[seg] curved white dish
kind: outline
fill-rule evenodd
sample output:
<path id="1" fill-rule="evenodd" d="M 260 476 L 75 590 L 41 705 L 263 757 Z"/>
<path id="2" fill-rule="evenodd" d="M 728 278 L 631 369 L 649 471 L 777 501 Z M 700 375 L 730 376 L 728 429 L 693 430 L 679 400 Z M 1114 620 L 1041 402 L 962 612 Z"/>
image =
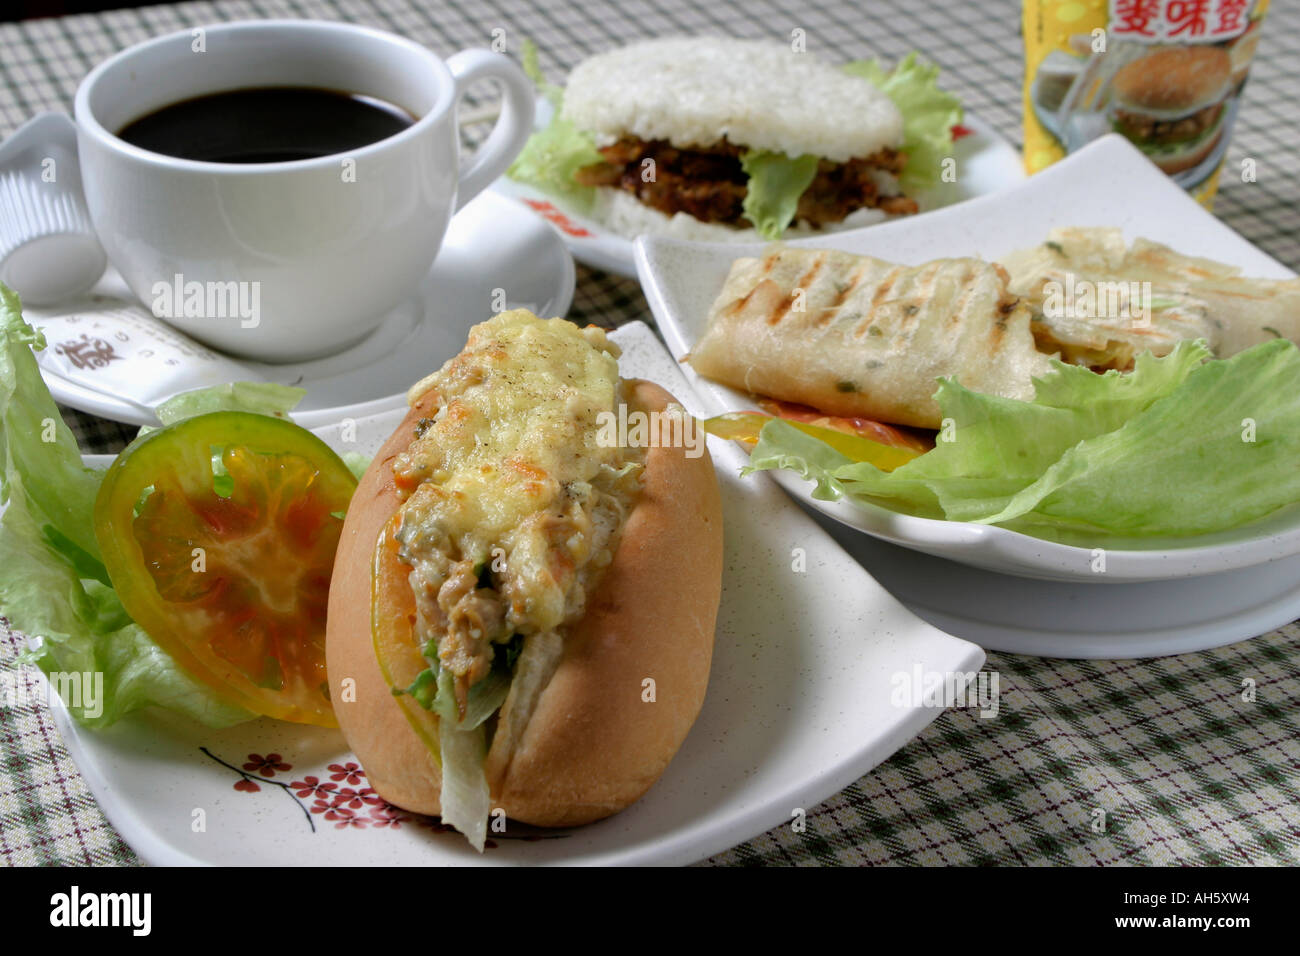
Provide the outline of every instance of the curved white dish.
<path id="1" fill-rule="evenodd" d="M 978 644 L 987 650 L 1072 659 L 1142 658 L 1188 653 L 1226 645 L 1263 634 L 1300 617 L 1300 555 L 1211 576 L 1103 585 L 1092 581 L 1049 581 L 1000 573 L 941 558 L 865 535 L 806 506 L 805 510 L 882 585 L 917 615 L 953 635 Z"/>
<path id="2" fill-rule="evenodd" d="M 921 198 L 923 208 L 937 208 L 975 196 L 996 192 L 1024 180 L 1025 175 L 1019 152 L 991 126 L 977 117 L 968 114 L 963 123 L 972 133 L 956 141 L 954 155 L 959 173 L 957 181 L 937 188 Z M 574 257 L 586 265 L 628 277 L 637 275 L 632 239 L 611 230 L 606 226 L 570 208 L 560 199 L 507 177 L 501 177 L 491 186 L 491 190 L 519 201 L 549 204 L 550 208 L 538 212 L 553 222 Z M 537 117 L 538 126 L 550 121 L 551 109 L 545 100 L 539 99 Z M 876 228 L 868 225 L 852 232 Z"/>
<path id="3" fill-rule="evenodd" d="M 895 706 L 890 695 L 898 676 L 922 671 L 969 674 L 981 669 L 983 650 L 943 633 L 910 614 L 771 483 L 738 480 L 742 453 L 728 443 L 710 440 L 723 492 L 727 566 L 709 689 L 700 717 L 662 779 L 632 808 L 597 824 L 535 840 L 509 838 L 542 833 L 513 826 L 481 857 L 459 836 L 405 823 L 399 828 L 336 829 L 335 824 L 269 782 L 258 793 L 236 792 L 239 775 L 198 748 L 240 767 L 249 754 L 277 753 L 293 767 L 276 780 L 328 779 L 328 766 L 354 760 L 338 732 L 262 719 L 222 731 L 208 730 L 169 715 L 133 716 L 104 732 L 83 731 L 57 706 L 54 713 L 69 750 L 107 816 L 131 846 L 150 864 L 288 864 L 310 860 L 313 866 L 565 864 L 607 865 L 678 864 L 700 860 L 790 820 L 796 808 L 811 809 L 891 755 L 942 711 L 915 701 Z M 699 410 L 675 363 L 647 327 L 637 322 L 612 334 L 623 349 L 622 372 L 662 383 L 695 413 Z M 396 411 L 356 422 L 356 441 L 345 448 L 373 454 L 402 416 Z M 204 809 L 206 830 L 194 832 L 195 808 Z M 336 445 L 341 431 L 336 427 L 317 432 Z M 794 548 L 801 549 L 806 571 L 794 570 Z M 450 356 L 429 356 L 430 368 Z"/>
<path id="4" fill-rule="evenodd" d="M 302 363 L 268 364 L 231 359 L 247 369 L 247 379 L 302 386 L 307 394 L 293 417 L 306 427 L 317 427 L 405 406 L 406 388 L 430 371 L 429 356 L 455 354 L 463 344 L 469 327 L 491 316 L 494 308 L 521 306 L 548 317 L 566 315 L 576 286 L 574 262 L 555 231 L 532 215 L 522 215 L 515 204 L 492 194 L 475 199 L 453 218 L 438 257 L 416 295 L 390 314 L 381 326 L 357 344 L 335 355 Z M 151 408 L 124 395 L 97 390 L 42 366 L 45 379 L 56 400 L 77 409 L 129 424 L 157 424 Z M 39 326 L 45 310 L 29 309 L 29 321 Z M 151 371 L 144 366 L 139 374 L 147 377 Z"/>
<path id="5" fill-rule="evenodd" d="M 998 195 L 983 196 L 925 215 L 831 236 L 797 241 L 791 244 L 842 249 L 905 263 L 917 263 L 948 256 L 977 256 L 987 259 L 1043 241 L 1052 227 L 1068 225 L 1119 226 L 1130 240 L 1140 236 L 1166 243 L 1179 251 L 1241 266 L 1248 275 L 1283 278 L 1293 274 L 1204 210 L 1119 135 L 1111 135 L 1098 140 L 1037 175 Z M 815 501 L 808 492 L 812 484 L 787 471 L 772 476 L 793 495 L 842 523 L 897 544 L 993 571 L 1061 581 L 1128 582 L 1193 577 L 1252 567 L 1300 553 L 1300 509 L 1292 509 L 1250 526 L 1219 534 L 1185 538 L 1106 541 L 1103 573 L 1094 548 L 1054 543 L 997 527 L 910 517 L 877 507 Z M 708 311 L 735 257 L 758 254 L 764 246 L 686 243 L 644 236 L 637 240 L 638 272 L 651 309 L 674 357 L 683 358 L 703 332 Z M 683 368 L 710 415 L 753 406 L 744 395 L 699 377 L 687 364 Z"/>

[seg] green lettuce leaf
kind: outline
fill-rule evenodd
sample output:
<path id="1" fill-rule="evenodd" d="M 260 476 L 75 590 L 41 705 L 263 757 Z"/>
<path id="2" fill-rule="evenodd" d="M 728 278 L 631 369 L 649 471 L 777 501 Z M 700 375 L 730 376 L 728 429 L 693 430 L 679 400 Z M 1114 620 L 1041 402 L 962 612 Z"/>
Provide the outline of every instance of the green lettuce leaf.
<path id="1" fill-rule="evenodd" d="M 800 197 L 815 177 L 818 163 L 817 156 L 805 155 L 793 159 L 783 153 L 764 150 L 751 150 L 744 153 L 741 160 L 742 168 L 749 178 L 742 208 L 746 217 L 762 237 L 771 240 L 778 239 L 794 219 Z"/>
<path id="2" fill-rule="evenodd" d="M 24 322 L 17 294 L 0 284 L 0 500 L 8 505 L 0 522 L 0 612 L 14 628 L 41 642 L 21 656 L 20 663 L 35 663 L 58 687 L 67 675 L 81 675 L 82 693 L 65 702 L 76 720 L 100 728 L 139 708 L 155 705 L 177 711 L 210 726 L 226 726 L 254 716 L 219 700 L 210 690 L 184 673 L 126 614 L 110 585 L 93 531 L 93 507 L 102 474 L 83 466 L 77 445 L 42 380 L 32 350 L 44 347 L 43 337 Z"/>
<path id="3" fill-rule="evenodd" d="M 1112 531 L 1134 536 L 1212 533 L 1241 525 L 1300 501 L 1300 349 L 1288 340 L 1271 340 L 1223 361 L 1208 362 L 1190 371 L 1182 385 L 1116 429 L 1074 445 L 1039 478 L 984 522 Z"/>
<path id="4" fill-rule="evenodd" d="M 1081 367 L 1057 362 L 1053 373 L 1036 380 L 1036 398 L 1030 403 L 972 392 L 951 379 L 942 380 L 936 396 L 944 417 L 954 424 L 945 441 L 942 432 L 933 451 L 896 470 L 887 481 L 880 482 L 881 471 L 870 466 L 845 468 L 840 475 L 849 491 L 870 495 L 883 486 L 888 496 L 901 495 L 901 501 L 935 502 L 943 515 L 954 520 L 980 520 L 1010 501 L 1011 497 L 1042 475 L 1065 451 L 1082 440 L 1114 430 L 1150 404 L 1173 391 L 1211 353 L 1202 343 L 1187 342 L 1165 358 L 1157 359 L 1148 352 L 1138 356 L 1133 373 L 1108 372 L 1101 375 Z"/>
<path id="5" fill-rule="evenodd" d="M 290 414 L 306 394 L 305 390 L 297 387 L 265 382 L 236 382 L 201 388 L 177 394 L 155 408 L 155 413 L 164 426 L 203 414 L 221 411 L 240 411 L 261 414 L 276 418 L 291 419 Z M 371 457 L 357 452 L 342 452 L 340 458 L 359 481 L 371 462 Z M 217 494 L 227 495 L 231 492 L 220 449 L 213 452 L 213 470 Z M 143 426 L 140 431 L 141 436 L 160 426 Z"/>
<path id="6" fill-rule="evenodd" d="M 588 210 L 595 197 L 595 188 L 581 185 L 574 178 L 580 169 L 603 161 L 593 138 L 562 117 L 563 89 L 544 80 L 539 67 L 536 46 L 529 40 L 524 40 L 522 54 L 523 68 L 552 106 L 552 116 L 547 126 L 533 133 L 523 149 L 506 172 L 511 178 L 567 200 L 581 211 Z"/>
<path id="7" fill-rule="evenodd" d="M 263 382 L 235 382 L 179 393 L 156 407 L 154 412 L 164 426 L 202 414 L 220 411 L 242 411 L 286 419 L 306 394 L 303 388 Z"/>
<path id="8" fill-rule="evenodd" d="M 563 100 L 563 88 L 547 81 L 541 69 L 538 49 L 534 41 L 529 38 L 524 38 L 521 44 L 521 65 L 523 70 L 541 94 L 545 97 L 556 112 L 560 110 Z"/>
<path id="9" fill-rule="evenodd" d="M 842 67 L 847 73 L 867 79 L 888 95 L 903 118 L 903 137 L 902 150 L 908 158 L 900 179 L 904 191 L 909 193 L 936 185 L 941 181 L 942 161 L 953 154 L 952 127 L 963 122 L 963 108 L 959 98 L 938 88 L 939 66 L 920 60 L 912 51 L 887 74 L 877 60 L 852 61 Z"/>
<path id="10" fill-rule="evenodd" d="M 484 764 L 487 752 L 486 733 L 481 721 L 497 710 L 504 701 L 509 682 L 508 674 L 499 685 L 491 710 L 486 710 L 481 699 L 476 709 L 473 691 L 494 679 L 490 676 L 479 682 L 471 692 L 469 710 L 463 723 L 458 718 L 454 690 L 454 679 L 448 669 L 440 667 L 437 679 L 438 690 L 433 709 L 439 714 L 439 740 L 442 774 L 440 800 L 443 822 L 458 829 L 480 853 L 484 847 L 487 824 L 492 808 Z"/>
<path id="11" fill-rule="evenodd" d="M 909 514 L 1004 525 L 1048 538 L 1109 534 L 1136 537 L 1188 535 L 1226 530 L 1300 501 L 1300 351 L 1289 341 L 1273 339 L 1226 360 L 1209 361 L 1204 342 L 1181 342 L 1169 356 L 1140 355 L 1132 372 L 1099 374 L 1055 361 L 1052 372 L 1036 380 L 1035 400 L 1023 402 L 972 392 L 952 380 L 942 380 L 936 398 L 951 427 L 941 431 L 935 449 L 890 473 L 851 460 L 779 420 L 765 426 L 746 470 L 791 469 L 816 482 L 816 497 L 877 504 Z"/>
<path id="12" fill-rule="evenodd" d="M 420 673 L 409 687 L 403 690 L 395 690 L 394 694 L 410 694 L 422 708 L 437 713 L 441 719 L 448 719 L 465 729 L 478 727 L 499 710 L 503 704 L 510 688 L 511 674 L 509 667 L 497 665 L 497 660 L 505 660 L 504 644 L 487 675 L 471 686 L 467 698 L 466 714 L 462 721 L 458 714 L 455 697 L 454 683 L 450 672 L 436 663 Z"/>
<path id="13" fill-rule="evenodd" d="M 407 689 L 394 689 L 393 694 L 410 694 L 422 708 L 438 714 L 440 761 L 442 769 L 441 792 L 442 821 L 460 831 L 480 853 L 484 847 L 487 824 L 492 808 L 484 764 L 487 752 L 486 729 L 482 725 L 501 708 L 510 690 L 512 668 L 522 642 L 517 634 L 508 644 L 496 645 L 491 671 L 469 689 L 465 718 L 460 718 L 455 695 L 454 678 L 449 670 L 440 666 L 436 658 L 436 641 L 431 641 L 424 649 L 425 656 L 431 659 L 431 666 L 420 673 Z"/>
<path id="14" fill-rule="evenodd" d="M 439 740 L 442 768 L 440 800 L 442 821 L 462 833 L 476 849 L 482 852 L 485 844 L 487 825 L 492 809 L 491 799 L 484 766 L 487 750 L 485 728 L 461 729 L 451 720 L 439 720 Z"/>
<path id="15" fill-rule="evenodd" d="M 70 550 L 75 547 L 78 561 L 90 570 L 97 563 L 98 547 L 94 537 L 92 515 L 100 477 L 83 465 L 77 442 L 65 425 L 40 373 L 32 350 L 45 348 L 44 336 L 23 322 L 18 294 L 0 283 L 0 465 L 0 504 L 17 494 L 15 482 L 23 477 L 31 479 L 22 489 L 25 504 L 38 527 L 54 531 Z M 100 562 L 96 577 L 107 579 Z"/>

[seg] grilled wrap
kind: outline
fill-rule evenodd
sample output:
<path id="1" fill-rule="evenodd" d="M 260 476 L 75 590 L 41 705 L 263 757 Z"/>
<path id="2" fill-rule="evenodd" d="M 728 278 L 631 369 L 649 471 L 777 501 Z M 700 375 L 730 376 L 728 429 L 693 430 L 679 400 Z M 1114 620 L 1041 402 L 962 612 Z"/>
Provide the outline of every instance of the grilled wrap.
<path id="1" fill-rule="evenodd" d="M 1183 339 L 1203 338 L 1218 358 L 1227 358 L 1261 342 L 1280 337 L 1300 343 L 1300 279 L 1274 280 L 1242 277 L 1238 268 L 1177 252 L 1164 245 L 1140 237 L 1127 246 L 1120 229 L 1100 227 L 1063 227 L 1053 229 L 1045 243 L 1005 255 L 1001 260 L 1010 275 L 1010 289 L 1031 307 L 1035 335 L 1043 352 L 1060 352 L 1063 359 L 1097 368 L 1129 369 L 1135 355 L 1145 350 L 1164 356 Z M 1050 301 L 1053 290 L 1083 287 L 1098 292 L 1093 302 Z M 1133 301 L 1147 308 L 1135 321 Z"/>
<path id="2" fill-rule="evenodd" d="M 838 251 L 775 247 L 760 258 L 738 259 L 710 311 L 707 331 L 688 358 L 699 374 L 745 391 L 805 404 L 837 416 L 857 416 L 916 427 L 939 428 L 941 416 L 933 397 L 939 376 L 951 376 L 973 390 L 1024 400 L 1033 396 L 1032 378 L 1049 370 L 1048 358 L 1035 349 L 1029 310 L 1008 291 L 1006 274 L 999 266 L 974 259 L 942 259 L 913 268 Z"/>

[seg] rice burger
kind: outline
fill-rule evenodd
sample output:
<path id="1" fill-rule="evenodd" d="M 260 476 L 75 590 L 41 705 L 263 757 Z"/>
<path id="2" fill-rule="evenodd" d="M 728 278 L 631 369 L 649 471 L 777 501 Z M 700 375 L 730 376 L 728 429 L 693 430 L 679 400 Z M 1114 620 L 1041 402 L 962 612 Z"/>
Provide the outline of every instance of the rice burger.
<path id="1" fill-rule="evenodd" d="M 934 85 L 938 70 L 909 56 L 890 74 L 868 61 L 836 66 L 780 43 L 721 38 L 647 40 L 591 57 L 572 70 L 565 90 L 550 89 L 557 116 L 551 127 L 537 134 L 510 172 L 515 177 L 583 203 L 583 210 L 628 236 L 653 231 L 703 239 L 752 228 L 765 238 L 777 238 L 792 225 L 807 230 L 858 225 L 919 211 L 914 191 L 939 180 L 941 159 L 951 153 L 952 126 L 961 120 L 960 103 Z M 895 99 L 912 105 L 905 116 Z"/>
<path id="2" fill-rule="evenodd" d="M 1211 45 L 1159 49 L 1127 64 L 1116 73 L 1112 81 L 1111 117 L 1115 129 L 1130 140 L 1166 173 L 1173 175 L 1196 167 L 1212 154 L 1222 135 L 1227 99 L 1231 91 L 1232 59 L 1226 51 Z"/>

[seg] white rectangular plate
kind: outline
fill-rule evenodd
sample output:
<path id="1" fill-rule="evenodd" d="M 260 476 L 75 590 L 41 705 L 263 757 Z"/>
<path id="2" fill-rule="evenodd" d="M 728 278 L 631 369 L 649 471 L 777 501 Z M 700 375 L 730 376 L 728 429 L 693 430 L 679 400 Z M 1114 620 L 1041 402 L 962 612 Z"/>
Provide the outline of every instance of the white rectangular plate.
<path id="1" fill-rule="evenodd" d="M 724 502 L 726 565 L 712 674 L 702 714 L 662 779 L 635 806 L 603 822 L 570 831 L 530 831 L 512 824 L 481 857 L 456 833 L 438 832 L 427 820 L 395 816 L 370 794 L 340 733 L 264 719 L 217 732 L 162 714 L 129 717 L 104 733 L 81 730 L 60 707 L 55 713 L 67 746 L 108 818 L 138 853 L 151 864 L 439 865 L 444 864 L 682 864 L 705 858 L 791 819 L 796 808 L 810 809 L 883 761 L 938 716 L 936 707 L 891 705 L 894 675 L 976 672 L 985 660 L 983 650 L 928 625 L 906 610 L 770 482 L 736 477 L 744 455 L 730 444 L 710 439 Z M 612 334 L 623 349 L 622 373 L 660 382 L 695 413 L 699 406 L 675 363 L 647 327 L 637 322 Z M 401 419 L 400 411 L 356 422 L 358 442 L 340 446 L 338 428 L 317 430 L 338 448 L 373 453 Z M 274 753 L 290 769 L 243 771 Z M 430 369 L 448 356 L 429 356 Z"/>

